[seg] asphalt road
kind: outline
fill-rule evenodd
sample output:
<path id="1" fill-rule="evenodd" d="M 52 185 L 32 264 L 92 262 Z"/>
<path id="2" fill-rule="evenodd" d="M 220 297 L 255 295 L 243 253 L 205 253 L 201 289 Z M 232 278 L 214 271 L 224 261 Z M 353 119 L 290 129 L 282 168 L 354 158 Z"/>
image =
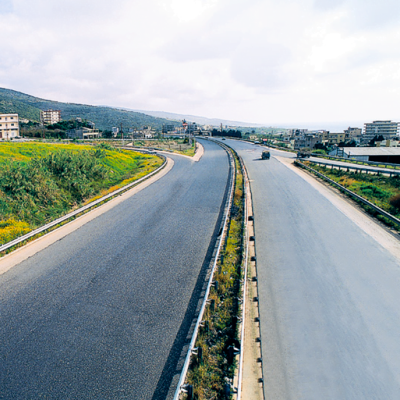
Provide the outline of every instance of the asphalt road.
<path id="1" fill-rule="evenodd" d="M 228 178 L 229 168 L 227 155 L 217 144 L 204 142 L 205 154 L 198 163 L 179 156 L 171 156 L 175 162 L 173 169 L 163 178 L 84 226 L 0 276 L 0 399 L 166 399 L 172 379 L 176 380 L 176 367 L 194 312 L 212 248 L 211 240 L 218 233 L 220 213 Z"/>
<path id="2" fill-rule="evenodd" d="M 400 399 L 400 275 L 399 260 L 365 232 L 323 195 L 305 180 L 274 157 L 283 153 L 272 150 L 271 160 L 260 161 L 262 147 L 231 140 L 226 140 L 243 158 L 249 173 L 254 204 L 255 229 L 261 322 L 263 365 L 266 400 L 339 400 Z"/>

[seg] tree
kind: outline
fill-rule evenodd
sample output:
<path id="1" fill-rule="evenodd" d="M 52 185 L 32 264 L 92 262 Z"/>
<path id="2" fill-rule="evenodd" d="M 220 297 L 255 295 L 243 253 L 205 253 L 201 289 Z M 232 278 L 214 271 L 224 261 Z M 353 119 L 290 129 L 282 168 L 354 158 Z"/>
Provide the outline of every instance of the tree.
<path id="1" fill-rule="evenodd" d="M 341 142 L 339 143 L 339 147 L 356 147 L 356 142 L 353 140 L 349 141 L 351 142 Z"/>
<path id="2" fill-rule="evenodd" d="M 113 136 L 113 134 L 111 130 L 105 130 L 102 132 L 102 136 L 105 138 L 112 138 Z"/>
<path id="3" fill-rule="evenodd" d="M 371 141 L 369 143 L 370 146 L 374 147 L 377 145 L 375 144 L 378 140 L 379 143 L 379 141 L 383 141 L 384 139 L 385 138 L 381 135 L 377 136 L 376 134 L 372 140 L 371 138 Z"/>
<path id="4" fill-rule="evenodd" d="M 212 136 L 219 136 L 236 137 L 241 138 L 242 136 L 242 135 L 241 131 L 237 130 L 233 130 L 231 129 L 227 131 L 226 130 L 218 131 L 218 130 L 214 128 L 211 132 Z"/>

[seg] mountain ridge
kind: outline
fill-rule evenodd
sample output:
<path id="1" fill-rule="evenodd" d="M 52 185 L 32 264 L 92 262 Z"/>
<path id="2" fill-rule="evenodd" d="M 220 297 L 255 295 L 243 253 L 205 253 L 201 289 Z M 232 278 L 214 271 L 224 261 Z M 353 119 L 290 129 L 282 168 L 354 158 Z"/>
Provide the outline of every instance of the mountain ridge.
<path id="1" fill-rule="evenodd" d="M 156 129 L 161 129 L 163 124 L 171 124 L 171 121 L 163 118 L 154 117 L 147 114 L 136 112 L 132 110 L 128 110 L 106 106 L 97 106 L 75 103 L 68 103 L 43 99 L 11 89 L 4 88 L 0 88 L 0 113 L 18 113 L 20 117 L 36 122 L 40 122 L 40 110 L 53 109 L 57 109 L 61 110 L 62 119 L 66 120 L 78 117 L 94 122 L 99 130 L 110 129 L 114 126 L 120 127 L 121 123 L 124 129 L 132 127 L 137 129 L 146 126 L 151 126 Z M 181 123 L 177 121 L 173 124 L 177 126 Z"/>
<path id="2" fill-rule="evenodd" d="M 196 122 L 197 124 L 206 125 L 218 126 L 222 123 L 223 125 L 239 127 L 265 127 L 265 125 L 245 122 L 228 120 L 224 119 L 217 118 L 213 118 L 198 116 L 187 114 L 174 113 L 161 111 L 149 111 L 132 109 L 132 111 L 143 113 L 156 117 L 169 119 L 174 120 L 182 120 L 184 119 L 191 122 Z"/>

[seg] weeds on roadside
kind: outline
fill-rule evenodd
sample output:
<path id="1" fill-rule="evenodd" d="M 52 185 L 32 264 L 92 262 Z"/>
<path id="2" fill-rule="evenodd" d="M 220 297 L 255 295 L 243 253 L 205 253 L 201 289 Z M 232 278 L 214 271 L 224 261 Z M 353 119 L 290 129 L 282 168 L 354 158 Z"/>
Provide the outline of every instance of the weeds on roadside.
<path id="1" fill-rule="evenodd" d="M 157 157 L 130 152 L 115 151 L 101 145 L 95 147 L 66 145 L 49 145 L 26 143 L 15 147 L 11 144 L 0 144 L 0 224 L 5 224 L 0 233 L 0 244 L 5 243 L 33 229 L 59 217 L 67 213 L 92 197 L 111 187 L 119 184 L 123 181 L 136 179 L 161 165 L 162 161 Z"/>
<path id="2" fill-rule="evenodd" d="M 243 223 L 243 210 L 244 206 L 243 187 L 243 178 L 239 161 L 235 154 L 235 161 L 237 172 L 235 183 L 234 196 L 229 227 L 224 249 L 217 265 L 217 270 L 214 276 L 214 282 L 218 283 L 210 290 L 209 303 L 204 315 L 204 324 L 197 337 L 196 346 L 202 349 L 202 358 L 193 357 L 186 381 L 194 387 L 194 399 L 204 400 L 209 399 L 225 399 L 224 388 L 227 381 L 233 378 L 237 365 L 232 354 L 233 348 L 239 346 L 238 337 L 238 320 L 240 289 L 240 282 L 242 275 Z"/>

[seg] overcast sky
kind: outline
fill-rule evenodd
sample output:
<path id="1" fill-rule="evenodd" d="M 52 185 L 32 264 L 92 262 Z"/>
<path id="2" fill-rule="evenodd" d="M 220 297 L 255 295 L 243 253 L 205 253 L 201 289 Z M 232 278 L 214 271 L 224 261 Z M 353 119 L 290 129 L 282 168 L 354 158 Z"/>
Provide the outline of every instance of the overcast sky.
<path id="1" fill-rule="evenodd" d="M 319 125 L 322 130 L 337 123 L 347 125 L 381 119 L 399 120 L 400 113 L 400 0 L 88 0 L 0 0 L 0 86 L 52 100 L 180 113 L 281 126 Z"/>

